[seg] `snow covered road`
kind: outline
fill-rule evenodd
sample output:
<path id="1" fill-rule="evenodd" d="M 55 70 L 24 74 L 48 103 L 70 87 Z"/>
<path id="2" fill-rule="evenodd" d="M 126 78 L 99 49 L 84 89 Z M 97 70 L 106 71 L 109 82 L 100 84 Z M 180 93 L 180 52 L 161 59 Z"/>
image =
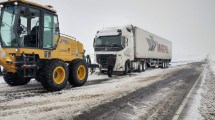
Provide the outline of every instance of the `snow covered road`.
<path id="1" fill-rule="evenodd" d="M 90 77 L 85 86 L 75 88 L 68 85 L 63 91 L 51 93 L 46 92 L 41 86 L 39 82 L 33 81 L 28 85 L 16 87 L 10 87 L 3 82 L 0 85 L 0 119 L 33 119 L 37 120 L 46 119 L 118 119 L 150 119 L 157 118 L 170 119 L 174 114 L 182 101 L 202 72 L 206 64 L 200 62 L 190 64 L 172 67 L 168 69 L 155 69 L 140 73 L 135 73 L 125 76 L 115 76 L 111 79 L 103 75 L 99 76 L 94 75 Z"/>

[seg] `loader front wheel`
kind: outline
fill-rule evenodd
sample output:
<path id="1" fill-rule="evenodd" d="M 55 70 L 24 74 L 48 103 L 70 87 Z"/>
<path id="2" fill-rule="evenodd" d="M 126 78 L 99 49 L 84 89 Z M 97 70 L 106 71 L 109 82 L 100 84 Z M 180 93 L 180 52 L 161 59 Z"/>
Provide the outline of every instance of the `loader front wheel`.
<path id="1" fill-rule="evenodd" d="M 16 73 L 18 72 L 14 73 L 7 72 L 4 70 L 3 78 L 6 83 L 11 86 L 12 86 L 26 85 L 31 79 L 32 78 L 24 78 L 22 75 L 21 77 L 22 73 Z"/>
<path id="2" fill-rule="evenodd" d="M 57 91 L 61 90 L 66 86 L 68 79 L 68 67 L 64 61 L 58 60 L 52 60 L 49 62 L 47 62 L 47 65 L 42 69 L 44 70 L 40 72 L 42 72 L 39 77 L 41 83 L 46 90 L 51 91 Z"/>
<path id="3" fill-rule="evenodd" d="M 69 83 L 75 87 L 78 87 L 84 85 L 86 83 L 88 76 L 88 68 L 86 62 L 80 59 L 75 59 L 77 60 L 73 60 L 69 65 L 69 80 L 68 78 Z"/>

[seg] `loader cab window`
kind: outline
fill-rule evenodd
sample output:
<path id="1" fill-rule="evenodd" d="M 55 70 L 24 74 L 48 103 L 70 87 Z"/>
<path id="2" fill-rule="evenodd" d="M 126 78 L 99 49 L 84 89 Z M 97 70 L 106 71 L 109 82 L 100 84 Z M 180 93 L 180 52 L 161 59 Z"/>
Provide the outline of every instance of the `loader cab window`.
<path id="1" fill-rule="evenodd" d="M 1 13 L 2 13 L 1 20 L 0 33 L 1 39 L 1 43 L 3 47 L 16 47 L 18 46 L 16 36 L 16 32 L 15 34 L 14 27 L 15 23 L 16 15 L 18 12 L 18 8 L 19 7 L 10 5 L 9 6 L 5 6 L 5 7 L 0 9 L 2 10 Z"/>
<path id="2" fill-rule="evenodd" d="M 39 30 L 40 26 L 40 11 L 36 9 L 24 7 L 22 7 L 20 11 L 20 18 L 18 20 L 17 32 L 19 36 L 20 42 L 21 47 L 39 47 L 39 40 L 40 34 Z"/>
<path id="3" fill-rule="evenodd" d="M 50 49 L 54 49 L 57 43 L 57 41 L 59 37 L 59 33 L 58 20 L 56 15 L 48 14 L 45 13 L 44 16 L 44 21 L 43 36 L 43 48 Z"/>

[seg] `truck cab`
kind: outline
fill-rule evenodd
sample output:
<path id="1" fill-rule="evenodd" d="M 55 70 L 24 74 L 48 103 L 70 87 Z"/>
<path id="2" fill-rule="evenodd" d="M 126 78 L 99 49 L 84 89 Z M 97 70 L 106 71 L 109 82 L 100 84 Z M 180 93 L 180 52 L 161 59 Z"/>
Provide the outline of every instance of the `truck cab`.
<path id="1" fill-rule="evenodd" d="M 109 28 L 98 31 L 96 35 L 94 40 L 95 62 L 96 63 L 101 65 L 101 70 L 103 71 L 107 71 L 108 68 L 107 63 L 108 65 L 107 59 L 110 55 L 114 56 L 114 62 L 113 71 L 125 71 L 126 67 L 126 64 L 129 66 L 130 62 L 130 61 L 134 60 L 133 38 L 133 33 L 132 26 L 125 26 L 127 27 L 123 27 Z M 128 68 L 127 71 L 128 73 Z"/>

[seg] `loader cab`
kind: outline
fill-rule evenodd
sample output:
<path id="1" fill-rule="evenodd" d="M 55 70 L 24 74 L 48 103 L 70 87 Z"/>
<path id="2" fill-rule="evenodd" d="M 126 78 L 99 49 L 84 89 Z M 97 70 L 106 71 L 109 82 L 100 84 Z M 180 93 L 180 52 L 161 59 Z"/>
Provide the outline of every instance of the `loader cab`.
<path id="1" fill-rule="evenodd" d="M 0 38 L 1 46 L 7 48 L 26 48 L 45 49 L 55 49 L 59 36 L 59 27 L 58 18 L 55 12 L 36 5 L 19 1 L 9 1 L 11 2 L 0 3 L 1 10 L 0 27 Z"/>

